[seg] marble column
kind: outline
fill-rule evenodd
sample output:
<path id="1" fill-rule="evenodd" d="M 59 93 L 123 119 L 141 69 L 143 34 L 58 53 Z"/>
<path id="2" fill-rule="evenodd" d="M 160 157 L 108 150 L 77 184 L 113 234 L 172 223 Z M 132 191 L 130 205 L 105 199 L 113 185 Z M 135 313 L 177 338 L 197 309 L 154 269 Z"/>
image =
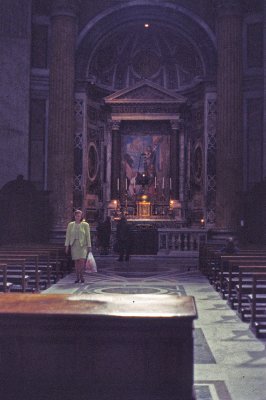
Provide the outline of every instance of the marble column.
<path id="1" fill-rule="evenodd" d="M 216 203 L 216 227 L 221 230 L 227 230 L 236 231 L 240 224 L 241 206 L 241 192 L 243 188 L 243 148 L 242 110 L 243 106 L 242 101 L 242 25 L 241 0 L 216 0 L 217 22 L 217 47 L 218 57 L 217 80 L 217 180 Z"/>
<path id="2" fill-rule="evenodd" d="M 184 202 L 185 196 L 184 197 L 185 183 L 185 141 L 184 126 L 180 124 L 179 129 L 179 199 L 181 203 Z"/>
<path id="3" fill-rule="evenodd" d="M 121 171 L 121 134 L 119 130 L 121 121 L 112 121 L 112 149 L 111 172 L 111 198 L 114 199 L 120 199 L 121 185 L 122 185 L 121 178 L 120 169 Z"/>
<path id="4" fill-rule="evenodd" d="M 48 188 L 51 192 L 50 196 L 52 211 L 52 236 L 57 232 L 65 229 L 67 224 L 72 217 L 73 207 L 73 185 L 74 163 L 74 92 L 75 70 L 75 50 L 77 31 L 77 19 L 76 15 L 78 3 L 78 0 L 54 0 L 52 4 L 51 19 L 51 53 L 49 85 L 49 126 L 48 149 Z"/>
<path id="5" fill-rule="evenodd" d="M 179 170 L 179 166 L 178 165 L 180 157 L 179 154 L 179 130 L 178 132 L 179 124 L 179 120 L 172 120 L 170 121 L 172 130 L 171 135 L 170 159 L 170 176 L 172 185 L 172 189 L 170 190 L 170 194 L 173 199 L 178 199 L 179 197 L 179 178 L 178 174 Z"/>

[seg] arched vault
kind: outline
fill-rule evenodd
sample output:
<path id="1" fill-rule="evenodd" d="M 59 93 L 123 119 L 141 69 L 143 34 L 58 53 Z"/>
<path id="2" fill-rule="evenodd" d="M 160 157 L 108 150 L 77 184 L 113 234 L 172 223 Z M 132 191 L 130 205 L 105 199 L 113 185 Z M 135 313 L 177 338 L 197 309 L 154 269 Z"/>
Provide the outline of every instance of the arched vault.
<path id="1" fill-rule="evenodd" d="M 200 79 L 214 79 L 216 68 L 216 46 L 214 33 L 211 29 L 200 17 L 184 7 L 168 2 L 141 1 L 137 0 L 114 5 L 101 13 L 87 23 L 79 33 L 77 44 L 77 61 L 76 68 L 78 80 L 92 80 L 100 86 L 104 87 L 111 92 L 133 85 L 143 79 L 148 79 L 169 89 L 181 90 L 192 85 Z M 143 27 L 145 23 L 149 24 L 148 28 Z"/>

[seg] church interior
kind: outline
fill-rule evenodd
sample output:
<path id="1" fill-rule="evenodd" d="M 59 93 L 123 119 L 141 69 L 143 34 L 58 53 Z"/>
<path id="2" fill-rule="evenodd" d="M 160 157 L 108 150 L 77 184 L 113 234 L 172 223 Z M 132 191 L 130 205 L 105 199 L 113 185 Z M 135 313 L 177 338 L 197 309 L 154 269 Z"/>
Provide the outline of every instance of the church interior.
<path id="1" fill-rule="evenodd" d="M 0 44 L 1 48 L 0 119 L 1 168 L 0 179 L 0 369 L 4 378 L 3 388 L 4 400 L 36 399 L 63 400 L 115 400 L 121 395 L 127 400 L 265 400 L 266 330 L 266 1 L 258 0 L 0 0 Z M 85 274 L 85 283 L 74 284 L 74 264 L 64 247 L 67 226 L 78 208 L 90 226 L 91 244 L 98 271 Z M 117 231 L 122 218 L 126 220 L 131 232 L 129 262 L 118 262 Z M 111 223 L 106 245 L 102 238 L 107 219 Z M 230 241 L 236 245 L 232 252 L 226 246 Z"/>

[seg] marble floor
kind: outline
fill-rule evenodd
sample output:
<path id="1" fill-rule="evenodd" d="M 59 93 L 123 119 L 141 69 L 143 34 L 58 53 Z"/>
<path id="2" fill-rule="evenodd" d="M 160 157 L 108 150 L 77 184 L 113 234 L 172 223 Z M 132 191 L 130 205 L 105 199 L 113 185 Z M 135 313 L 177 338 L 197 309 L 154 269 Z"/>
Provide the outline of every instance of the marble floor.
<path id="1" fill-rule="evenodd" d="M 196 400 L 266 400 L 266 339 L 257 339 L 249 329 L 249 324 L 241 321 L 236 314 L 212 287 L 207 280 L 197 269 L 195 261 L 191 259 L 151 257 L 147 256 L 142 257 L 138 256 L 132 257 L 129 262 L 119 262 L 113 257 L 96 257 L 98 273 L 86 274 L 84 284 L 74 284 L 75 276 L 73 272 L 48 289 L 44 293 L 73 293 L 77 294 L 90 293 L 126 293 L 130 294 L 143 293 L 151 293 L 159 295 L 163 293 L 194 296 L 198 313 L 198 318 L 194 324 L 194 377 Z"/>

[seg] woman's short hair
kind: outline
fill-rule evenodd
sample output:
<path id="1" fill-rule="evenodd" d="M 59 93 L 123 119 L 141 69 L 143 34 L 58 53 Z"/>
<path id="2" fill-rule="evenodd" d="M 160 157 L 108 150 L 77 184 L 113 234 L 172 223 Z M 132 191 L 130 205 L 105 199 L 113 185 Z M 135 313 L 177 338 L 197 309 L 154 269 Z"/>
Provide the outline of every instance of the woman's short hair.
<path id="1" fill-rule="evenodd" d="M 79 213 L 82 214 L 83 214 L 82 210 L 78 209 L 77 208 L 74 212 L 74 215 Z"/>

